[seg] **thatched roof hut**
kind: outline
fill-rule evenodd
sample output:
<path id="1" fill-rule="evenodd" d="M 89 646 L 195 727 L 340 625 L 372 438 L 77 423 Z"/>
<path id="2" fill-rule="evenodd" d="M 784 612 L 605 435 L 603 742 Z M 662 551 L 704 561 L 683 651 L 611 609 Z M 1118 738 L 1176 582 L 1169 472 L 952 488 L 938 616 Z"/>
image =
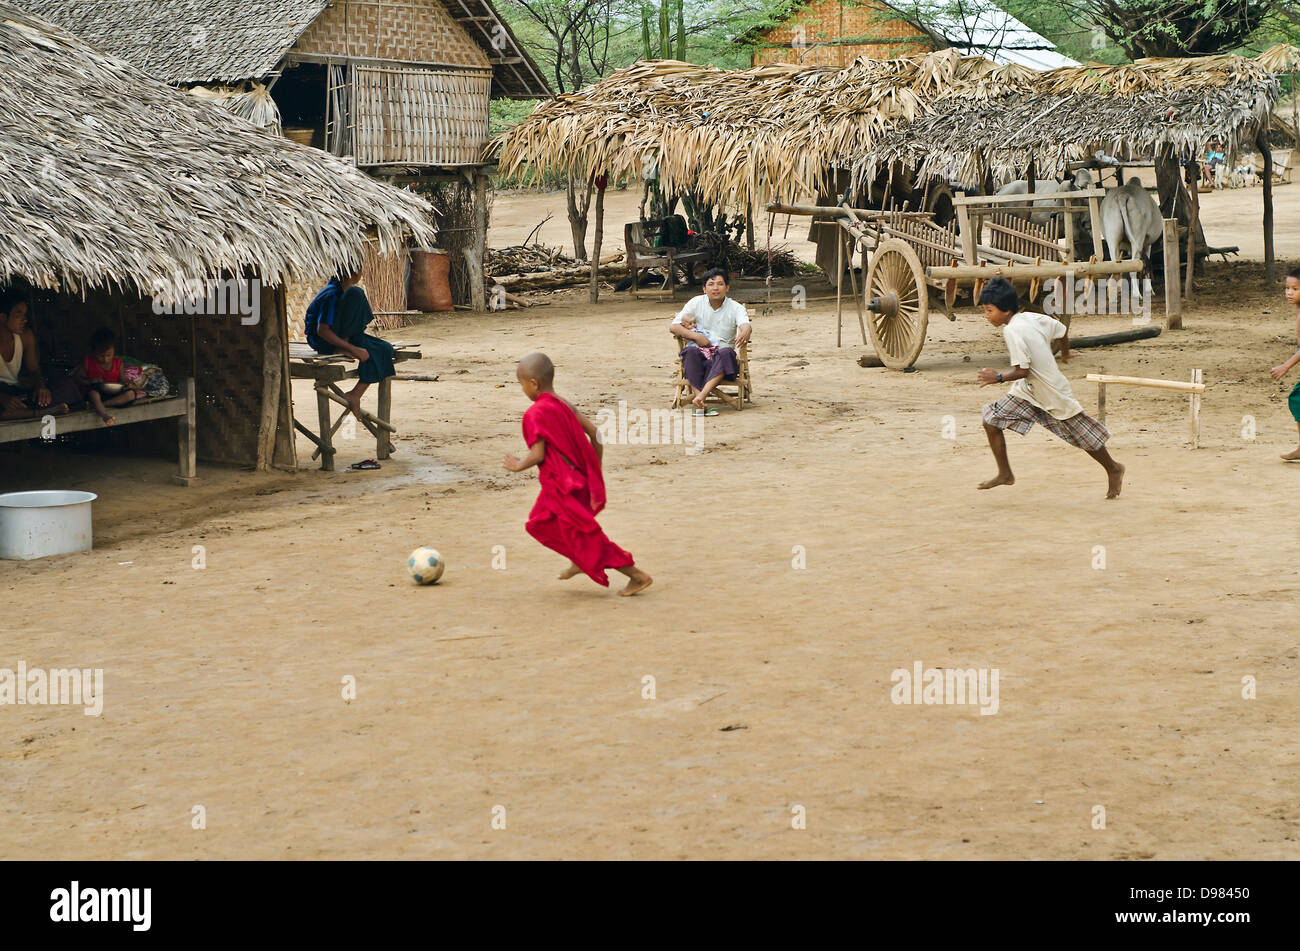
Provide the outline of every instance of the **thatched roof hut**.
<path id="1" fill-rule="evenodd" d="M 431 241 L 430 205 L 416 195 L 375 181 L 344 161 L 285 139 L 273 138 L 219 108 L 178 91 L 0 0 L 0 280 L 20 275 L 36 286 L 75 290 L 110 286 L 144 296 L 183 292 L 187 282 L 252 269 L 268 284 L 334 270 L 343 262 L 360 263 L 369 231 L 388 250 L 403 247 L 408 233 Z"/>
<path id="2" fill-rule="evenodd" d="M 348 162 L 261 132 L 247 122 L 155 79 L 8 3 L 0 0 L 0 285 L 25 282 L 36 290 L 30 311 L 45 360 L 71 363 L 82 358 L 91 330 L 107 324 L 117 331 L 120 349 L 161 365 L 172 380 L 195 377 L 198 391 L 198 453 L 201 458 L 240 463 L 293 463 L 293 434 L 288 381 L 284 283 L 293 278 L 331 272 L 363 260 L 369 240 L 391 251 L 403 250 L 409 237 L 425 242 L 435 239 L 427 201 L 368 177 Z M 241 281 L 259 295 L 256 321 L 160 312 L 181 301 L 194 301 L 195 289 L 212 280 Z"/>
<path id="3" fill-rule="evenodd" d="M 949 50 L 888 60 L 858 60 L 845 69 L 775 65 L 729 71 L 674 62 L 641 62 L 581 91 L 548 102 L 498 139 L 504 173 L 533 169 L 635 175 L 653 161 L 667 190 L 693 186 L 705 200 L 742 207 L 772 199 L 790 201 L 824 188 L 836 168 L 866 178 L 885 159 L 951 164 L 971 173 L 981 149 L 1000 165 L 1023 167 L 1033 158 L 1044 176 L 1071 159 L 1102 147 L 1147 153 L 1163 143 L 1185 146 L 1220 138 L 1235 148 L 1250 139 L 1279 92 L 1275 75 L 1297 63 L 1297 50 L 1280 46 L 1255 59 L 1221 56 L 1184 60 L 1146 60 L 1123 66 L 1084 65 L 1039 72 Z"/>

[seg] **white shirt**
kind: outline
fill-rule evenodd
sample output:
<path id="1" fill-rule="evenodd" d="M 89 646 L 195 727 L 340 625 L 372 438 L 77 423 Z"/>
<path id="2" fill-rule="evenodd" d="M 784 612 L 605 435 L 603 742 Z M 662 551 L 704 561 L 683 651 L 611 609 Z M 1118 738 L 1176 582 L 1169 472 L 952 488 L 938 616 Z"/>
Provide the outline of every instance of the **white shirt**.
<path id="1" fill-rule="evenodd" d="M 707 336 L 717 347 L 734 347 L 738 326 L 750 324 L 749 316 L 744 306 L 729 297 L 725 298 L 721 306 L 715 310 L 706 295 L 701 294 L 691 299 L 674 319 L 672 324 L 682 324 L 682 314 L 689 312 L 696 317 L 696 329 Z"/>
<path id="2" fill-rule="evenodd" d="M 22 372 L 24 348 L 22 334 L 13 334 L 14 350 L 11 360 L 7 361 L 0 357 L 0 383 L 11 385 L 19 385 L 18 375 Z M 8 333 L 7 328 L 0 328 L 0 333 Z"/>
<path id="3" fill-rule="evenodd" d="M 1067 329 L 1063 323 L 1047 315 L 1030 312 L 1017 312 L 1002 329 L 1011 364 L 1029 370 L 1029 376 L 1012 383 L 1008 393 L 1043 409 L 1057 419 L 1068 419 L 1084 411 L 1082 406 L 1073 396 L 1069 381 L 1060 370 L 1051 349 L 1051 342 L 1065 336 Z"/>

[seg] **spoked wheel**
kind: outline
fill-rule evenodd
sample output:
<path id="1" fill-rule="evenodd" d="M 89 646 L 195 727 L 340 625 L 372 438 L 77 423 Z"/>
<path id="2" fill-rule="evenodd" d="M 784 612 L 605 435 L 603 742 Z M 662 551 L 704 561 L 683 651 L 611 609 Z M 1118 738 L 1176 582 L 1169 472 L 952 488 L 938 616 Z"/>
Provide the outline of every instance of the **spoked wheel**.
<path id="1" fill-rule="evenodd" d="M 901 239 L 891 238 L 882 242 L 872 255 L 864 290 L 870 315 L 868 329 L 871 342 L 885 366 L 894 369 L 905 369 L 914 363 L 924 346 L 929 312 L 928 290 L 920 260 L 911 246 Z"/>

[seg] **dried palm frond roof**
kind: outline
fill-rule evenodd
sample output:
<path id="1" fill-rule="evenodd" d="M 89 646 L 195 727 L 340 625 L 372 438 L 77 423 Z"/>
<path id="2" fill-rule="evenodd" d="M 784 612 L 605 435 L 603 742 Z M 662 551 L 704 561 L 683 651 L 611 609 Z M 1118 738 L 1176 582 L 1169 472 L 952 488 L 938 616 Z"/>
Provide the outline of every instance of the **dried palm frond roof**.
<path id="1" fill-rule="evenodd" d="M 1297 63 L 1296 50 L 1280 46 L 1254 59 L 1225 55 L 1187 60 L 1146 60 L 1122 66 L 1082 65 L 1041 72 L 945 50 L 887 60 L 860 59 L 846 68 L 771 65 L 733 72 L 675 62 L 641 62 L 581 91 L 548 102 L 496 140 L 503 173 L 609 171 L 613 176 L 636 175 L 657 162 L 661 183 L 671 191 L 691 185 L 710 201 L 739 204 L 803 196 L 826 183 L 830 169 L 848 168 L 861 177 L 889 158 L 966 166 L 981 149 L 998 153 L 989 160 L 1024 166 L 1034 156 L 1045 175 L 1070 152 L 1120 142 L 1137 149 L 1215 138 L 1240 140 L 1278 95 L 1276 74 Z"/>
<path id="2" fill-rule="evenodd" d="M 1167 146 L 1179 154 L 1194 152 L 1217 139 L 1231 156 L 1252 148 L 1256 132 L 1265 122 L 1279 95 L 1278 75 L 1300 64 L 1300 49 L 1279 45 L 1254 58 L 1226 55 L 1180 59 L 1150 58 L 1123 65 L 1090 64 L 1047 71 L 1025 91 L 986 99 L 955 92 L 940 99 L 923 115 L 879 138 L 873 154 L 858 166 L 866 176 L 893 159 L 937 173 L 951 169 L 962 182 L 978 181 L 980 155 L 998 179 L 1012 176 L 1033 161 L 1040 176 L 1061 174 L 1068 162 L 1084 159 L 1098 149 L 1120 156 L 1149 156 Z"/>
<path id="3" fill-rule="evenodd" d="M 607 168 L 615 177 L 640 174 L 647 165 L 657 164 L 661 182 L 670 189 L 691 185 L 712 198 L 730 197 L 741 204 L 774 192 L 789 196 L 806 192 L 832 160 L 863 155 L 889 127 L 922 114 L 926 103 L 956 86 L 989 98 L 1028 85 L 1034 71 L 946 50 L 888 60 L 860 59 L 845 68 L 774 64 L 734 71 L 670 61 L 640 62 L 576 93 L 561 96 L 538 107 L 528 118 L 498 138 L 502 174 L 520 173 L 526 166 L 540 172 L 573 170 L 581 174 Z"/>
<path id="4" fill-rule="evenodd" d="M 420 197 L 373 180 L 347 162 L 290 141 L 269 136 L 222 109 L 169 86 L 0 0 L 0 282 L 19 275 L 38 286 L 78 291 L 97 286 L 134 287 L 141 295 L 182 296 L 187 282 L 253 269 L 268 283 L 311 277 L 363 259 L 368 232 L 386 252 L 402 247 L 409 233 L 424 241 L 432 240 L 431 207 Z"/>

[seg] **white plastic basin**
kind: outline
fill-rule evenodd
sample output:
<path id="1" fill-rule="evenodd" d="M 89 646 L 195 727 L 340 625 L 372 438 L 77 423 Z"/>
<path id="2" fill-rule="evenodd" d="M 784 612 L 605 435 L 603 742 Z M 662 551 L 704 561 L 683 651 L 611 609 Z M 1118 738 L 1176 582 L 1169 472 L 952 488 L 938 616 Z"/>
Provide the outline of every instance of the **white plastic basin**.
<path id="1" fill-rule="evenodd" d="M 77 491 L 30 491 L 0 494 L 0 559 L 27 560 L 74 552 L 87 551 L 92 548 L 92 504 L 98 495 Z"/>

